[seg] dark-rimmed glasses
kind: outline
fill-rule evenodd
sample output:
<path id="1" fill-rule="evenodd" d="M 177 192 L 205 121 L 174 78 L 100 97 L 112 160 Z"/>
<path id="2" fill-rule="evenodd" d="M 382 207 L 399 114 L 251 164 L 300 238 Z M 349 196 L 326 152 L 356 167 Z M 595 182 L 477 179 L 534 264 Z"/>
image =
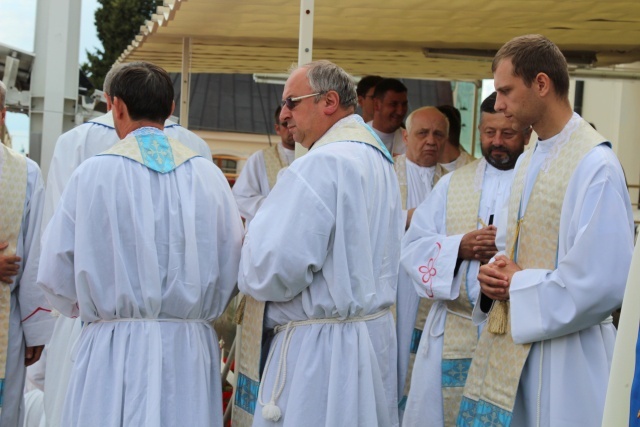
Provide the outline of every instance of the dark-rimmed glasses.
<path id="1" fill-rule="evenodd" d="M 311 94 L 295 97 L 288 97 L 281 102 L 281 106 L 284 107 L 286 106 L 289 110 L 293 110 L 297 104 L 297 103 L 306 98 L 317 96 L 322 94 L 322 92 L 319 92 Z"/>

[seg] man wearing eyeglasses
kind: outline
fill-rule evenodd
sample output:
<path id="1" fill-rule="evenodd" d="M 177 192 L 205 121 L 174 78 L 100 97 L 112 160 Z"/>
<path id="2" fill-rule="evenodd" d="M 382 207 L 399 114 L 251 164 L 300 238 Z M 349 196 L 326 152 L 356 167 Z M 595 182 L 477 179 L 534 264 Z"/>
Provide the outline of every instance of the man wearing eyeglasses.
<path id="1" fill-rule="evenodd" d="M 383 142 L 388 150 L 394 157 L 406 153 L 406 146 L 403 140 L 402 128 L 403 122 L 408 110 L 407 88 L 403 83 L 396 79 L 390 78 L 381 80 L 376 86 L 374 93 L 374 114 L 372 122 L 368 122 Z"/>
<path id="2" fill-rule="evenodd" d="M 275 130 L 282 141 L 255 153 L 248 158 L 232 190 L 240 212 L 246 223 L 247 227 L 271 190 L 275 185 L 280 172 L 291 164 L 295 158 L 295 143 L 285 121 L 281 121 L 279 117 L 282 106 L 278 106 L 275 112 Z"/>
<path id="3" fill-rule="evenodd" d="M 249 412 L 253 398 L 253 426 L 397 426 L 396 343 L 394 323 L 389 307 L 394 303 L 400 240 L 403 230 L 400 200 L 391 156 L 375 133 L 355 114 L 356 92 L 350 75 L 329 61 L 317 61 L 294 69 L 285 86 L 281 120 L 286 121 L 295 140 L 311 150 L 286 170 L 254 219 L 244 241 L 239 278 L 239 289 L 257 300 L 266 301 L 265 328 L 273 329 L 274 335 L 265 364 L 258 394 L 256 383 L 239 377 L 239 382 L 248 386 L 242 391 Z"/>

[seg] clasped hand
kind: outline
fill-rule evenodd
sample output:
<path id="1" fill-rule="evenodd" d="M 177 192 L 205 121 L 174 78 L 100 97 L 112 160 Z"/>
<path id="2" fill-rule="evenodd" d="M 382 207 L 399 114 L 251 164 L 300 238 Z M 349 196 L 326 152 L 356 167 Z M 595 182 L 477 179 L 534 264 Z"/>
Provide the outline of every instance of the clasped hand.
<path id="1" fill-rule="evenodd" d="M 467 260 L 476 260 L 486 264 L 497 252 L 497 249 L 495 245 L 496 227 L 490 224 L 489 226 L 467 233 L 462 238 L 459 249 L 458 256 L 459 258 Z"/>
<path id="2" fill-rule="evenodd" d="M 17 275 L 19 270 L 21 258 L 12 254 L 7 256 L 0 256 L 0 282 L 4 282 L 5 284 L 9 284 L 13 283 L 13 276 Z M 0 250 L 4 250 L 9 244 L 5 242 L 0 244 Z"/>
<path id="3" fill-rule="evenodd" d="M 499 255 L 495 259 L 493 263 L 480 266 L 478 277 L 482 293 L 491 299 L 503 301 L 509 300 L 510 296 L 510 286 L 513 275 L 517 272 L 522 270 L 515 262 L 503 255 Z"/>

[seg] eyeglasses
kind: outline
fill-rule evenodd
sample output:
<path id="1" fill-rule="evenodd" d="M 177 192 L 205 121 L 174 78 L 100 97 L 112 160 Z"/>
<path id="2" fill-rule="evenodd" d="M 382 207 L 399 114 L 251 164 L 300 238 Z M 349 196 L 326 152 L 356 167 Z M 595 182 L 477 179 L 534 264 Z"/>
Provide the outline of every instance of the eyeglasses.
<path id="1" fill-rule="evenodd" d="M 317 96 L 322 94 L 322 92 L 319 92 L 311 94 L 295 97 L 288 97 L 280 103 L 282 107 L 286 106 L 289 110 L 293 110 L 297 104 L 297 103 L 306 98 L 311 98 L 309 97 Z"/>

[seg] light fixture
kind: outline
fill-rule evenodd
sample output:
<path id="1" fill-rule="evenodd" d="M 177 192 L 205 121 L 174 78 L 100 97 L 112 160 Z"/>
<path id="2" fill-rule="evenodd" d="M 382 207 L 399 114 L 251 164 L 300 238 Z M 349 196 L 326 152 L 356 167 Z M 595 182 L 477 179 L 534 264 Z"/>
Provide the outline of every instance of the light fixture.
<path id="1" fill-rule="evenodd" d="M 254 82 L 259 83 L 275 84 L 284 85 L 286 82 L 289 76 L 288 74 L 253 74 L 253 78 Z"/>

